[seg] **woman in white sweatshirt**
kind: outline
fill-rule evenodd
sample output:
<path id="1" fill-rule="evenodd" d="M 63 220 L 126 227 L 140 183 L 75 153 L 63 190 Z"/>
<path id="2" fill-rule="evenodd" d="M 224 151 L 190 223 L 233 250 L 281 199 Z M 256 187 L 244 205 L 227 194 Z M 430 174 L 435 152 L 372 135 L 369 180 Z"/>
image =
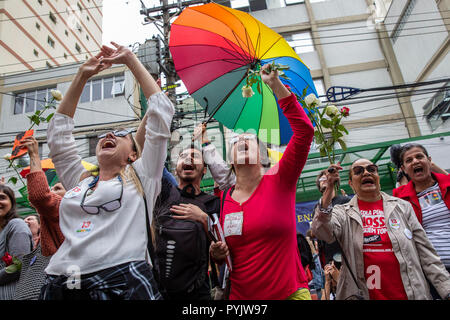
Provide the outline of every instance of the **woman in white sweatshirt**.
<path id="1" fill-rule="evenodd" d="M 125 47 L 112 42 L 115 49 L 104 46 L 99 54 L 86 61 L 80 68 L 49 125 L 47 134 L 51 157 L 59 177 L 67 191 L 60 205 L 60 226 L 65 238 L 61 246 L 53 256 L 46 270 L 47 278 L 41 293 L 41 299 L 47 300 L 60 299 L 91 299 L 96 300 L 119 299 L 161 299 L 152 275 L 150 260 L 147 253 L 147 227 L 151 222 L 154 202 L 161 189 L 161 179 L 174 108 L 172 104 L 134 54 Z M 139 148 L 130 132 L 124 129 L 119 129 L 99 136 L 96 152 L 99 168 L 99 177 L 90 176 L 86 178 L 72 133 L 75 109 L 87 80 L 113 64 L 125 64 L 130 70 L 139 83 L 148 101 L 145 141 L 141 157 Z"/>

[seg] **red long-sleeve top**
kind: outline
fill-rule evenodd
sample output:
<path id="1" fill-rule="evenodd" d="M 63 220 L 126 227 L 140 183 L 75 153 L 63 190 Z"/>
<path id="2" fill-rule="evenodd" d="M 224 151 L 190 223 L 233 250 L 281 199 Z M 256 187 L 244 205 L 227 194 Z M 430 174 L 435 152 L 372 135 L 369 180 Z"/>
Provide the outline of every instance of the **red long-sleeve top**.
<path id="1" fill-rule="evenodd" d="M 232 259 L 233 269 L 230 275 L 231 285 L 230 300 L 246 300 L 250 299 L 273 300 L 285 299 L 300 288 L 308 288 L 307 279 L 301 263 L 297 243 L 295 210 L 296 188 L 297 181 L 306 162 L 314 132 L 313 126 L 306 114 L 297 101 L 295 95 L 291 95 L 278 101 L 293 130 L 293 135 L 280 161 L 265 174 L 256 189 L 247 201 L 241 204 L 232 199 L 229 192 L 225 199 L 223 213 L 220 218 L 223 228 L 226 216 L 232 213 L 243 212 L 242 234 L 227 236 L 226 240 Z"/>
<path id="2" fill-rule="evenodd" d="M 40 233 L 41 253 L 45 256 L 49 256 L 54 254 L 65 239 L 60 229 L 59 222 L 59 208 L 62 197 L 50 191 L 44 171 L 30 172 L 26 177 L 27 181 L 28 197 L 31 204 L 36 210 L 38 212 L 40 219 Z"/>

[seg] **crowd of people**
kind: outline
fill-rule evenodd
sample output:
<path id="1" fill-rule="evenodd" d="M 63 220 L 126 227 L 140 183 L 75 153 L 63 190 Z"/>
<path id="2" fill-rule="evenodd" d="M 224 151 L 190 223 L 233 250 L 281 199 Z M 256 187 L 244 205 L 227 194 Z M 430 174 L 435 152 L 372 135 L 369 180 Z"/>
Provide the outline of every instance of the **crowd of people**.
<path id="1" fill-rule="evenodd" d="M 208 138 L 205 124 L 195 128 L 191 146 L 179 152 L 173 176 L 164 166 L 174 106 L 133 53 L 125 47 L 112 42 L 113 47 L 102 46 L 101 52 L 81 66 L 48 126 L 47 139 L 51 157 L 60 182 L 50 188 L 40 162 L 38 143 L 34 137 L 28 137 L 20 144 L 30 155 L 30 171 L 27 176 L 28 198 L 38 214 L 22 219 L 16 214 L 16 202 L 13 190 L 3 183 L 0 187 L 0 299 L 33 300 L 207 300 L 340 300 L 344 299 L 403 300 L 450 299 L 450 176 L 432 162 L 425 148 L 417 143 L 397 147 L 394 162 L 402 174 L 392 196 L 381 191 L 377 165 L 366 159 L 356 159 L 349 168 L 349 184 L 354 192 L 354 197 L 339 192 L 341 166 L 335 163 L 317 176 L 317 187 L 322 195 L 315 208 L 311 228 L 305 236 L 297 232 L 295 215 L 296 185 L 307 159 L 314 132 L 311 122 L 295 96 L 280 80 L 277 71 L 263 66 L 260 73 L 262 81 L 271 88 L 294 133 L 280 161 L 272 166 L 267 148 L 254 134 L 244 133 L 230 139 L 228 159 L 223 159 Z M 101 135 L 96 148 L 99 173 L 95 175 L 83 168 L 73 134 L 75 113 L 83 88 L 89 79 L 114 64 L 125 64 L 139 83 L 148 102 L 148 109 L 135 134 L 123 127 Z M 214 195 L 202 191 L 201 182 L 208 169 L 215 181 Z"/>

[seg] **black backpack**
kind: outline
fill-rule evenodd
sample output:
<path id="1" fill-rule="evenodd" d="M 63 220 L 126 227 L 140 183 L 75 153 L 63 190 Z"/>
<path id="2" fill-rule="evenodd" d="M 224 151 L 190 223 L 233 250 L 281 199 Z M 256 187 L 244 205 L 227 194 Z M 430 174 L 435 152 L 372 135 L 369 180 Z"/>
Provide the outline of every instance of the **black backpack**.
<path id="1" fill-rule="evenodd" d="M 153 219 L 155 224 L 155 237 L 156 243 L 155 247 L 154 262 L 157 272 L 159 285 L 161 290 L 164 295 L 177 294 L 187 294 L 198 288 L 205 282 L 208 268 L 209 254 L 209 241 L 202 224 L 198 222 L 190 220 L 179 220 L 171 217 L 176 214 L 170 211 L 171 206 L 183 203 L 196 205 L 205 212 L 207 213 L 207 208 L 211 206 L 212 201 L 220 201 L 217 197 L 202 192 L 201 194 L 193 197 L 185 195 L 183 192 L 163 179 L 162 188 L 161 192 L 156 201 L 155 206 Z"/>

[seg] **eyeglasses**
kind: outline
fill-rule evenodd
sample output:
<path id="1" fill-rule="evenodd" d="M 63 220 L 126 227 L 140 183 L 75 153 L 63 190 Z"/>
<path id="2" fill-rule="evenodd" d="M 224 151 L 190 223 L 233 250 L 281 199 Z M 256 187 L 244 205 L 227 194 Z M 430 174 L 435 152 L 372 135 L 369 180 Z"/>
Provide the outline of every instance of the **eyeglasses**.
<path id="1" fill-rule="evenodd" d="M 100 209 L 103 209 L 104 211 L 111 212 L 116 210 L 120 208 L 121 206 L 121 201 L 123 193 L 123 182 L 121 177 L 117 176 L 118 179 L 121 183 L 121 193 L 119 198 L 111 201 L 109 201 L 103 204 L 98 206 L 92 205 L 84 205 L 85 199 L 88 191 L 94 187 L 97 183 L 99 179 L 98 175 L 94 180 L 90 183 L 88 188 L 84 194 L 80 205 L 83 210 L 87 213 L 92 215 L 96 215 L 100 213 Z"/>
<path id="2" fill-rule="evenodd" d="M 99 135 L 98 136 L 99 139 L 105 138 L 107 134 L 112 133 L 114 136 L 119 137 L 123 137 L 131 133 L 131 131 L 124 129 L 122 130 L 117 130 L 110 132 L 109 132 Z"/>
<path id="3" fill-rule="evenodd" d="M 230 139 L 230 144 L 233 145 L 239 141 L 242 140 L 256 140 L 256 135 L 251 134 L 248 134 L 244 135 L 236 136 Z"/>
<path id="4" fill-rule="evenodd" d="M 378 172 L 378 166 L 374 164 L 371 164 L 364 167 L 365 166 L 357 166 L 353 167 L 353 172 L 355 175 L 359 175 L 363 174 L 366 169 L 370 174 L 374 174 Z"/>

